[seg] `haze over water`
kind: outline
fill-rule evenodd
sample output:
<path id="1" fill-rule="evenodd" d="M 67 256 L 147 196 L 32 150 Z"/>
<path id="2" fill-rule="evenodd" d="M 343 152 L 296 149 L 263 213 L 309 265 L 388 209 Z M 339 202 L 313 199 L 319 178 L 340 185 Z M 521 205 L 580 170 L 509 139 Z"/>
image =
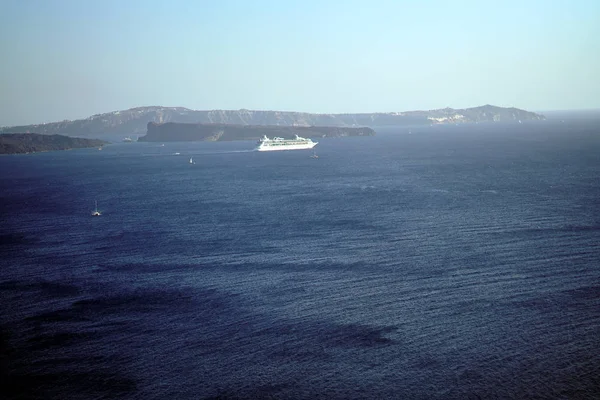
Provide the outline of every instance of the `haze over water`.
<path id="1" fill-rule="evenodd" d="M 78 398 L 177 399 L 220 398 L 336 399 L 389 398 L 417 399 L 514 398 L 593 399 L 600 395 L 600 179 L 600 134 L 597 120 L 560 120 L 518 124 L 482 124 L 404 129 L 379 129 L 376 137 L 319 140 L 317 160 L 304 151 L 252 153 L 253 142 L 205 143 L 120 143 L 96 149 L 0 157 L 1 255 L 0 279 L 4 398 L 74 399 Z M 96 199 L 102 216 L 90 216 Z"/>

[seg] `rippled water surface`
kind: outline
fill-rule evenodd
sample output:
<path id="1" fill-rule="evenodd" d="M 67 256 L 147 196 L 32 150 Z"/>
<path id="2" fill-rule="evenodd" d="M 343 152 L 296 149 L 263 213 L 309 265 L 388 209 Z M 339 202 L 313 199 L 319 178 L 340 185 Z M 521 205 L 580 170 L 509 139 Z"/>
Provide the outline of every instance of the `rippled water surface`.
<path id="1" fill-rule="evenodd" d="M 317 160 L 307 151 L 252 153 L 253 142 L 213 143 L 117 143 L 106 148 L 0 157 L 0 258 L 3 397 L 14 398 L 77 399 L 119 398 L 134 399 L 260 398 L 336 399 L 599 398 L 600 382 L 600 123 L 573 121 L 511 125 L 481 125 L 379 130 L 377 137 L 319 140 Z M 96 199 L 103 216 L 90 216 Z"/>

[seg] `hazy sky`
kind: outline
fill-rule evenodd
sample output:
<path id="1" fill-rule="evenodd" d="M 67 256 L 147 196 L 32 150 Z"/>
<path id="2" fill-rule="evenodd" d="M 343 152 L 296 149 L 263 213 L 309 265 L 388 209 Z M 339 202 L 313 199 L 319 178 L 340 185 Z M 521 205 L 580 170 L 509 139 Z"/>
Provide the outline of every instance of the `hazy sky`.
<path id="1" fill-rule="evenodd" d="M 196 109 L 259 109 L 316 112 L 367 112 L 478 106 L 486 103 L 535 110 L 600 108 L 600 0 L 545 1 L 401 1 L 213 0 L 209 1 L 103 0 L 0 0 L 0 126 L 84 118 L 93 114 L 146 105 L 181 106 Z"/>

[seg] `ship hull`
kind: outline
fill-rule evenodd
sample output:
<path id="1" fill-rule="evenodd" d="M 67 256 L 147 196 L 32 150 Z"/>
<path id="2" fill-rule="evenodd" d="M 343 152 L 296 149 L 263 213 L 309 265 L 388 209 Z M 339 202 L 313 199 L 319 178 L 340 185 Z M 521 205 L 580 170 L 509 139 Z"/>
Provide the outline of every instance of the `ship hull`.
<path id="1" fill-rule="evenodd" d="M 284 145 L 266 146 L 262 145 L 257 147 L 256 150 L 259 151 L 270 151 L 293 150 L 300 150 L 311 149 L 316 146 L 317 142 L 313 142 L 311 143 L 292 145 Z"/>

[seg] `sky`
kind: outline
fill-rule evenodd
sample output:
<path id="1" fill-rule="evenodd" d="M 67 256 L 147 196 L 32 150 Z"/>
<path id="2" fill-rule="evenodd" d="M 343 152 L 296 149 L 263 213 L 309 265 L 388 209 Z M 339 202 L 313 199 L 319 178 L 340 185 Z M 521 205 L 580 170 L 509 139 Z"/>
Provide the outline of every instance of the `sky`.
<path id="1" fill-rule="evenodd" d="M 321 113 L 388 112 L 452 107 L 459 108 L 490 104 L 534 111 L 600 108 L 600 0 L 443 1 L 269 0 L 126 0 L 0 0 L 0 126 L 40 123 L 83 118 L 95 114 L 149 105 L 178 106 L 201 110 L 218 109 L 242 109 L 296 111 Z"/>

